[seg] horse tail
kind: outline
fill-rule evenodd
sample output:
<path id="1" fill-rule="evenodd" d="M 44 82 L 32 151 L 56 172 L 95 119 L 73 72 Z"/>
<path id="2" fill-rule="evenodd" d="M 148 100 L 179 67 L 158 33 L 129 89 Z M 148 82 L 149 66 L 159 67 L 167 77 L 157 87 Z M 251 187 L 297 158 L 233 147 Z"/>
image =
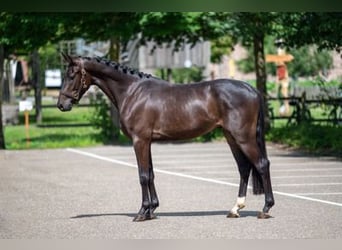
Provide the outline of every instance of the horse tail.
<path id="1" fill-rule="evenodd" d="M 252 176 L 253 190 L 253 194 L 255 195 L 259 195 L 264 194 L 264 192 L 263 183 L 260 175 L 256 169 L 257 168 L 253 168 L 252 171 Z"/>
<path id="2" fill-rule="evenodd" d="M 264 120 L 264 103 L 262 98 L 260 94 L 259 95 L 258 94 L 260 106 L 259 104 L 259 110 L 256 129 L 256 139 L 258 147 L 261 157 L 262 160 L 267 160 L 267 156 L 265 143 L 265 139 L 264 132 L 265 132 L 264 127 L 265 129 Z M 262 194 L 264 194 L 264 191 L 263 182 L 260 174 L 255 167 L 252 170 L 253 190 L 253 194 L 257 195 Z"/>

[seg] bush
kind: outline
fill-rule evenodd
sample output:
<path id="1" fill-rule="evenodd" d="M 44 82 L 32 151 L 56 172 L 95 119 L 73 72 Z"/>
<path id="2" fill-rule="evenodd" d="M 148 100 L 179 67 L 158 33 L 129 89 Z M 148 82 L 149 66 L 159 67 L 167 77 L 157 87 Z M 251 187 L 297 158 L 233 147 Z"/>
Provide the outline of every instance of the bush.
<path id="1" fill-rule="evenodd" d="M 331 154 L 342 158 L 342 131 L 341 127 L 335 126 L 324 125 L 306 124 L 302 124 L 298 125 L 285 126 L 277 128 L 272 128 L 267 135 L 267 140 L 288 145 L 294 147 L 306 150 L 310 152 L 325 154 Z"/>
<path id="2" fill-rule="evenodd" d="M 113 135 L 117 129 L 113 126 L 113 124 L 111 120 L 109 102 L 108 104 L 107 100 L 103 94 L 99 92 L 95 94 L 95 97 L 90 96 L 90 104 L 94 105 L 95 106 L 94 110 L 89 117 L 89 120 L 93 125 L 96 129 L 99 129 L 99 139 L 105 143 L 107 143 L 111 142 L 114 136 Z"/>

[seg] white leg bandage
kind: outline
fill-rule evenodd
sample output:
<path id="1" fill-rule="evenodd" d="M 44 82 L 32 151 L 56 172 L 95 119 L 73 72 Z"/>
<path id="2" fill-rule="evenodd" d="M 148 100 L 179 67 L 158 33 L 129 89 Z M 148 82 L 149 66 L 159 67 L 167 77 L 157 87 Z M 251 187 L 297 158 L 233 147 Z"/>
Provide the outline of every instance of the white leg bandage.
<path id="1" fill-rule="evenodd" d="M 244 207 L 245 205 L 245 198 L 247 197 L 238 197 L 237 200 L 236 204 L 234 206 L 231 210 L 231 213 L 236 214 L 238 214 L 238 211 Z"/>

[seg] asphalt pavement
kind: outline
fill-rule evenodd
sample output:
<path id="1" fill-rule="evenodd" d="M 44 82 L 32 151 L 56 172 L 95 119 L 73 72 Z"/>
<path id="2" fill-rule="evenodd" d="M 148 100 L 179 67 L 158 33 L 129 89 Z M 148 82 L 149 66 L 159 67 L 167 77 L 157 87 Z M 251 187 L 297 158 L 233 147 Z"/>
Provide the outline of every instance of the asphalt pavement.
<path id="1" fill-rule="evenodd" d="M 246 206 L 241 212 L 241 218 L 236 219 L 226 218 L 227 211 L 235 204 L 238 188 L 239 178 L 236 165 L 228 147 L 223 141 L 213 143 L 154 144 L 152 148 L 155 171 L 155 182 L 161 205 L 156 211 L 157 219 L 138 223 L 132 221 L 141 204 L 141 194 L 134 152 L 131 146 L 105 146 L 90 148 L 76 148 L 49 150 L 36 150 L 0 151 L 0 239 L 7 239 L 342 239 L 342 161 L 333 157 L 324 157 L 312 156 L 299 152 L 287 150 L 274 145 L 267 146 L 269 156 L 271 163 L 271 175 L 276 203 L 269 213 L 274 217 L 265 221 L 255 218 L 264 205 L 264 196 L 255 196 L 249 191 L 247 197 Z"/>

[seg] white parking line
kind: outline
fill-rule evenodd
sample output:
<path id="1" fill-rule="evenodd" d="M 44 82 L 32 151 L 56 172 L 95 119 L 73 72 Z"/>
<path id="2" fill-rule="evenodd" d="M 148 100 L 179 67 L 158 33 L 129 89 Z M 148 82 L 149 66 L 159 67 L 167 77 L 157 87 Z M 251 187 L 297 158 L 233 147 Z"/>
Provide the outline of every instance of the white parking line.
<path id="1" fill-rule="evenodd" d="M 301 161 L 294 161 L 284 162 L 284 159 L 281 159 L 275 160 L 271 158 L 270 157 L 271 165 L 278 166 L 291 166 L 289 167 L 298 166 L 314 166 L 312 167 L 318 166 L 316 167 L 322 166 L 324 167 L 332 165 L 336 165 L 337 163 L 336 161 L 324 162 L 320 161 L 322 160 L 312 161 L 302 159 Z M 342 167 L 339 168 L 342 169 Z"/>
<path id="2" fill-rule="evenodd" d="M 296 195 L 305 195 L 312 196 L 316 195 L 320 196 L 325 195 L 329 196 L 332 195 L 342 195 L 342 192 L 332 192 L 328 193 L 296 193 Z"/>
<path id="3" fill-rule="evenodd" d="M 272 179 L 285 179 L 302 178 L 306 178 L 304 179 L 311 178 L 337 178 L 342 177 L 342 175 L 300 175 L 298 176 L 273 176 Z"/>
<path id="4" fill-rule="evenodd" d="M 272 169 L 271 172 L 308 172 L 325 171 L 342 171 L 342 168 L 304 168 L 302 169 Z"/>
<path id="5" fill-rule="evenodd" d="M 342 183 L 292 183 L 290 184 L 276 184 L 272 186 L 277 187 L 290 187 L 307 186 L 327 186 L 342 185 Z"/>
<path id="6" fill-rule="evenodd" d="M 158 169 L 154 169 L 155 172 L 181 177 L 186 178 L 203 181 L 213 183 L 230 186 L 237 187 L 239 187 L 239 184 L 223 181 L 207 178 L 201 177 L 185 174 Z M 67 148 L 67 151 L 90 157 L 97 159 L 114 163 L 134 168 L 138 167 L 134 164 L 129 163 L 122 161 L 117 160 L 106 157 L 101 156 L 83 151 L 77 149 Z M 274 191 L 274 194 L 282 195 L 283 196 L 306 200 L 317 202 L 342 207 L 342 203 L 333 202 L 314 198 L 304 196 L 296 194 L 287 193 L 278 191 Z"/>
<path id="7" fill-rule="evenodd" d="M 189 165 L 190 161 L 178 160 L 170 161 L 166 161 L 154 160 L 155 165 L 172 165 L 172 167 L 166 167 L 169 169 L 187 169 L 185 168 L 194 169 L 219 169 L 228 170 L 233 168 L 235 172 L 237 168 L 237 166 L 235 162 L 220 161 L 221 160 L 214 161 L 213 160 L 211 165 L 205 164 L 207 160 L 205 160 L 199 164 L 194 160 L 192 160 L 193 164 L 194 165 Z M 295 169 L 297 168 L 289 169 L 280 169 L 272 168 L 270 173 L 275 172 L 310 172 L 331 171 L 342 171 L 342 168 L 311 168 Z M 219 163 L 216 166 L 215 163 Z"/>

